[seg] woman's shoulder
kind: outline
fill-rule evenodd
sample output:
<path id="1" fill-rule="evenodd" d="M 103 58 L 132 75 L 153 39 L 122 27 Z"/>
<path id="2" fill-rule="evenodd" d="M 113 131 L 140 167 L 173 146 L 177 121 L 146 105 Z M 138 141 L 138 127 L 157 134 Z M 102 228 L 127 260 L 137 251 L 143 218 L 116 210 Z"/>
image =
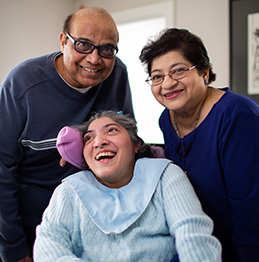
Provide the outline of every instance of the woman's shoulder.
<path id="1" fill-rule="evenodd" d="M 224 104 L 227 106 L 234 106 L 232 105 L 239 106 L 254 107 L 259 109 L 259 107 L 257 103 L 251 98 L 243 95 L 241 94 L 236 93 L 230 90 L 232 89 L 228 88 L 225 88 L 226 91 L 222 98 L 222 104 Z"/>
<path id="2" fill-rule="evenodd" d="M 259 107 L 257 103 L 252 99 L 243 95 L 232 92 L 230 88 L 221 88 L 223 89 L 219 89 L 219 91 L 225 91 L 225 92 L 222 96 L 215 104 L 213 108 L 213 110 L 218 112 L 220 111 L 225 114 L 229 114 L 233 116 L 233 114 L 240 113 L 253 113 L 258 115 L 259 113 Z"/>

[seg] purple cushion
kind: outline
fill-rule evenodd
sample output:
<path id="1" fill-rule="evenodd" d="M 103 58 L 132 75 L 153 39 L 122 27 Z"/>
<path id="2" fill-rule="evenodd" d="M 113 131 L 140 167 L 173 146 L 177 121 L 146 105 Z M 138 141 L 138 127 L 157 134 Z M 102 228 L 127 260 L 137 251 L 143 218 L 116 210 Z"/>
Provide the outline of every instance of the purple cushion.
<path id="1" fill-rule="evenodd" d="M 57 149 L 63 159 L 80 169 L 84 169 L 85 163 L 83 156 L 83 150 L 84 146 L 83 137 L 80 131 L 67 126 L 64 126 L 59 132 L 57 137 L 57 141 L 56 143 Z"/>

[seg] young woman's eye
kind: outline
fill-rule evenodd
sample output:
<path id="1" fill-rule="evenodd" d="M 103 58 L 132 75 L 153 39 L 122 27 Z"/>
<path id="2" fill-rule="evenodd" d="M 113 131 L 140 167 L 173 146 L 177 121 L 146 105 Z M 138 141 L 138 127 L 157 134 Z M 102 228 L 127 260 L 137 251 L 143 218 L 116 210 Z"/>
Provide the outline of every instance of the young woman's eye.
<path id="1" fill-rule="evenodd" d="M 86 143 L 92 140 L 93 138 L 93 136 L 91 135 L 85 135 L 84 138 L 84 142 Z"/>
<path id="2" fill-rule="evenodd" d="M 108 133 L 111 133 L 117 131 L 117 129 L 115 128 L 109 128 L 108 131 Z"/>

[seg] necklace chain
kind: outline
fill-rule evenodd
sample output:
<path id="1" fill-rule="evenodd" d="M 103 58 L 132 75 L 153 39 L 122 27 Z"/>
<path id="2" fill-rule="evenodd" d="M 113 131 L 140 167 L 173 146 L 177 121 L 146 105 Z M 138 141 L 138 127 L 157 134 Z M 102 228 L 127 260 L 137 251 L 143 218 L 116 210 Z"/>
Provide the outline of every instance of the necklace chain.
<path id="1" fill-rule="evenodd" d="M 207 89 L 206 95 L 204 101 L 203 101 L 198 114 L 195 121 L 194 126 L 192 130 L 192 131 L 197 127 L 199 119 L 200 119 L 201 112 L 206 99 L 207 97 L 208 91 Z M 181 136 L 177 126 L 176 117 L 175 119 L 175 115 L 174 113 L 174 118 L 173 129 L 175 130 L 176 134 L 179 137 L 177 138 L 181 138 Z"/>
<path id="2" fill-rule="evenodd" d="M 173 127 L 178 137 L 181 138 L 180 132 L 179 131 L 177 127 L 177 124 L 176 119 L 174 114 L 174 122 Z M 200 116 L 202 108 L 203 107 L 201 107 L 195 122 L 194 125 L 193 130 L 192 128 L 192 132 L 197 126 Z"/>

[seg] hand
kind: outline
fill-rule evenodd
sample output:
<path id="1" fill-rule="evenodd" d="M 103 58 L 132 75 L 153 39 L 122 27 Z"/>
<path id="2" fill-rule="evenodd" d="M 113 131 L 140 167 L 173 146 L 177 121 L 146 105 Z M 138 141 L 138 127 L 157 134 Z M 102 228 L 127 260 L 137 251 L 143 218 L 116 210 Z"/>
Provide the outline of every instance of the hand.
<path id="1" fill-rule="evenodd" d="M 28 255 L 22 259 L 16 262 L 32 262 L 32 257 L 31 259 L 30 255 Z"/>
<path id="2" fill-rule="evenodd" d="M 66 160 L 63 158 L 61 158 L 59 164 L 61 167 L 64 167 L 66 163 Z"/>

